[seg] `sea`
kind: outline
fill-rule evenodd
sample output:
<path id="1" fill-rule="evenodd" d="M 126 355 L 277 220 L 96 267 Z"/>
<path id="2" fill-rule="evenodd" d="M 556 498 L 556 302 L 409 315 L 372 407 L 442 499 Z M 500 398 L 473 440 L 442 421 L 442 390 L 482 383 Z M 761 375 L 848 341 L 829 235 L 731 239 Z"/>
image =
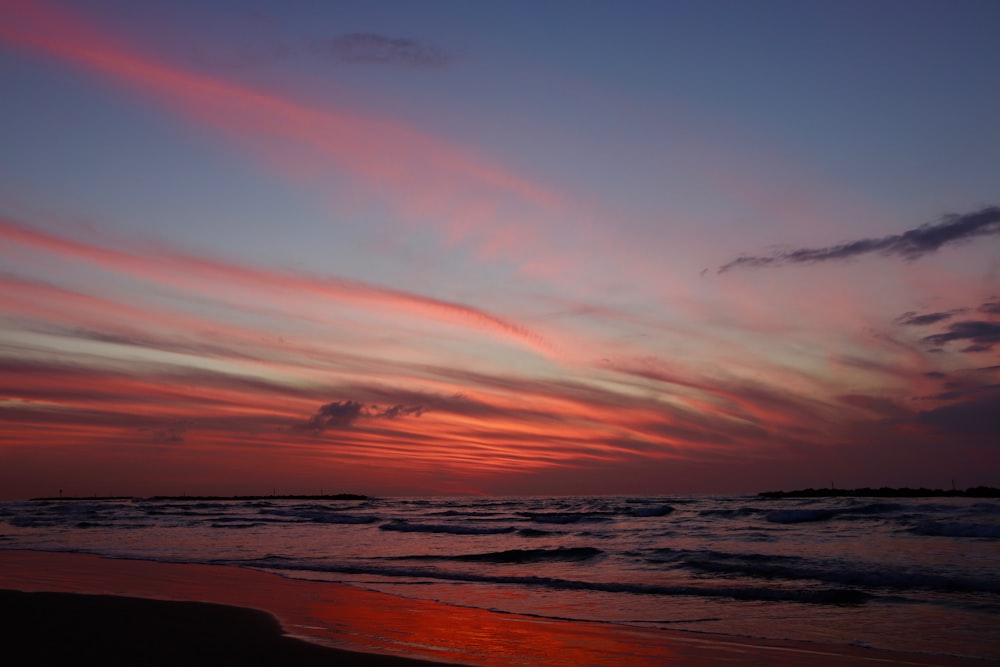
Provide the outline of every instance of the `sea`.
<path id="1" fill-rule="evenodd" d="M 116 558 L 227 565 L 276 573 L 284 577 L 339 583 L 398 596 L 569 621 L 589 621 L 773 640 L 793 640 L 1000 660 L 1000 500 L 955 498 L 765 498 L 754 496 L 602 497 L 446 497 L 337 499 L 119 499 L 10 501 L 0 503 L 0 549 L 82 552 Z"/>

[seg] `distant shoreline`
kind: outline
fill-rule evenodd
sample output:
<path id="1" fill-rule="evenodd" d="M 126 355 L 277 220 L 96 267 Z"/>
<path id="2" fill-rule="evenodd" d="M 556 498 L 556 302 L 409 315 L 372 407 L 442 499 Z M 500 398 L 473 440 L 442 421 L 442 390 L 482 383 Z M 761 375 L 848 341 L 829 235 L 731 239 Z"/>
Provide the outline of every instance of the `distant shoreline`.
<path id="1" fill-rule="evenodd" d="M 90 501 L 129 500 L 152 501 L 246 501 L 269 500 L 369 500 L 368 496 L 364 495 L 345 493 L 338 494 L 310 495 L 252 495 L 230 496 L 195 496 L 191 495 L 138 497 L 130 496 L 73 496 L 40 497 L 29 499 L 33 501 Z"/>
<path id="2" fill-rule="evenodd" d="M 758 493 L 758 497 L 775 499 L 788 498 L 822 498 L 829 497 L 904 498 L 955 497 L 984 498 L 1000 498 L 1000 489 L 992 487 L 979 486 L 961 490 L 953 489 L 949 490 L 920 488 L 891 488 L 887 487 L 875 488 L 837 489 L 833 488 L 825 489 L 816 489 L 812 488 L 790 491 L 770 491 Z"/>

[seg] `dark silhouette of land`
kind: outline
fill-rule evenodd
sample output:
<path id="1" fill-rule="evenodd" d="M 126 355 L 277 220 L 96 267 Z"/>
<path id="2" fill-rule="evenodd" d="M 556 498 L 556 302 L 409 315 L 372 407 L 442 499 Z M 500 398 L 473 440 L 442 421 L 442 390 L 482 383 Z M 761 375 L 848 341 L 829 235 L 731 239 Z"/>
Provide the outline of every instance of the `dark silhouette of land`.
<path id="1" fill-rule="evenodd" d="M 920 488 L 892 488 L 888 487 L 847 489 L 823 488 L 817 489 L 812 488 L 790 491 L 771 491 L 758 493 L 759 497 L 776 499 L 787 498 L 863 497 L 892 498 L 958 497 L 983 498 L 1000 498 L 1000 489 L 992 487 L 979 486 L 961 490 L 953 489 L 949 490 Z"/>

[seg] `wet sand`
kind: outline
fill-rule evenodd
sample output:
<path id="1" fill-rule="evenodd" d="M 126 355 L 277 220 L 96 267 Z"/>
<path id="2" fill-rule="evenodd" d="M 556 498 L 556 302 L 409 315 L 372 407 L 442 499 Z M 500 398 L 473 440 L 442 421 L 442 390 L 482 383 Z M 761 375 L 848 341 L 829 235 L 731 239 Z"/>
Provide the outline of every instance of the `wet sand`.
<path id="1" fill-rule="evenodd" d="M 746 640 L 719 635 L 629 627 L 602 623 L 566 622 L 406 599 L 338 584 L 300 581 L 261 572 L 222 566 L 172 564 L 104 558 L 92 555 L 0 550 L 0 604 L 7 619 L 7 652 L 27 654 L 30 665 L 79 663 L 171 665 L 422 665 L 442 663 L 504 667 L 515 665 L 630 665 L 686 665 L 694 667 L 786 667 L 909 665 L 950 667 L 983 666 L 984 661 L 799 642 Z"/>

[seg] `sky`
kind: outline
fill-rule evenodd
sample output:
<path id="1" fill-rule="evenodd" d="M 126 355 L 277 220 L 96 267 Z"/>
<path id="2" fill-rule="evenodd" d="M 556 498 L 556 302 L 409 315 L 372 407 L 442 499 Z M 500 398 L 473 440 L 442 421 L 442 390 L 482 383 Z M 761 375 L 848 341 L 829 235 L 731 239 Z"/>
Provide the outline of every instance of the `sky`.
<path id="1" fill-rule="evenodd" d="M 827 486 L 1000 486 L 1000 4 L 994 0 L 545 2 L 0 0 L 0 497 L 186 494 L 648 494 L 731 493 Z"/>

